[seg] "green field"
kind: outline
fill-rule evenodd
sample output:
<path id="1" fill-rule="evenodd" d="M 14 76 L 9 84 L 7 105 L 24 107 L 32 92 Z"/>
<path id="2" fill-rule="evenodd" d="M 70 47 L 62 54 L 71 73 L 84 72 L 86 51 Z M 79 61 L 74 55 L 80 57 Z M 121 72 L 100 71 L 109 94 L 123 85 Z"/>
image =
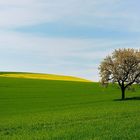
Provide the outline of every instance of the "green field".
<path id="1" fill-rule="evenodd" d="M 135 90 L 135 92 L 127 91 L 126 95 L 129 100 L 123 101 L 119 100 L 121 97 L 120 91 L 116 85 L 112 85 L 107 88 L 103 88 L 100 84 L 96 83 L 87 82 L 65 81 L 53 80 L 33 79 L 0 77 L 0 140 L 139 140 L 140 138 L 140 89 L 138 86 Z"/>

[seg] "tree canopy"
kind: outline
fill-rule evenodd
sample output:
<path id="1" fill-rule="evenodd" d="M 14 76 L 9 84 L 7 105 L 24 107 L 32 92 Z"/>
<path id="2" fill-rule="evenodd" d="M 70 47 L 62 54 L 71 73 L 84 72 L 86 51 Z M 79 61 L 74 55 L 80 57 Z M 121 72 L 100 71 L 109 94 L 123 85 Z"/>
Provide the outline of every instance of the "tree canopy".
<path id="1" fill-rule="evenodd" d="M 112 55 L 107 56 L 101 63 L 99 67 L 101 79 L 101 83 L 105 85 L 107 85 L 109 82 L 118 83 L 122 92 L 122 99 L 126 98 L 125 97 L 125 90 L 130 86 L 135 83 L 140 83 L 140 50 L 136 49 L 118 49 L 113 52 Z"/>

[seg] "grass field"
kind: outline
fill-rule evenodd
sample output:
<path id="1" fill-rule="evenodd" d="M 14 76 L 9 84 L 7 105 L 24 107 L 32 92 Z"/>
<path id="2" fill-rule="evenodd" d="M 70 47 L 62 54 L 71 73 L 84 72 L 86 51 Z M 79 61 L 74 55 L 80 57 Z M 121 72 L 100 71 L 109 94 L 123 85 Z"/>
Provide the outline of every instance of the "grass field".
<path id="1" fill-rule="evenodd" d="M 114 85 L 112 85 L 107 88 L 102 88 L 99 83 L 84 82 L 66 81 L 35 79 L 20 78 L 4 77 L 0 77 L 0 140 L 140 140 L 140 97 L 140 89 L 138 86 L 135 92 L 127 91 L 126 97 L 130 99 L 124 101 L 118 100 L 121 96 L 119 89 Z M 136 97 L 138 98 L 131 99 L 131 97 Z"/>

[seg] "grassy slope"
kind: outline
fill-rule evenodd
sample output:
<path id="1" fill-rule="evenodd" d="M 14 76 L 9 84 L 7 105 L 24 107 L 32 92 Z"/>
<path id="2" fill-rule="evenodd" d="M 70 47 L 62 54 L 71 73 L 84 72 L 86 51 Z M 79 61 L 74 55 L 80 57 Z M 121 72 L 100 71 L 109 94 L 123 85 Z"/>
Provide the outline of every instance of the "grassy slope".
<path id="1" fill-rule="evenodd" d="M 30 79 L 8 78 L 0 77 L 0 139 L 18 140 L 22 139 L 27 140 L 33 139 L 48 140 L 106 140 L 114 139 L 119 140 L 125 139 L 130 140 L 140 139 L 140 100 L 117 101 L 113 100 L 120 98 L 119 91 L 117 87 L 111 86 L 106 89 L 102 88 L 98 83 L 70 82 L 63 81 L 43 80 Z M 139 90 L 137 88 L 136 92 L 132 93 L 127 92 L 127 97 L 139 96 L 140 94 Z"/>
<path id="2" fill-rule="evenodd" d="M 0 72 L 0 77 L 6 77 L 21 78 L 34 79 L 38 79 L 51 80 L 55 80 L 70 81 L 74 81 L 87 82 L 91 82 L 88 80 L 84 79 L 71 76 L 56 75 L 54 74 L 47 74 L 33 73 L 18 72 Z"/>

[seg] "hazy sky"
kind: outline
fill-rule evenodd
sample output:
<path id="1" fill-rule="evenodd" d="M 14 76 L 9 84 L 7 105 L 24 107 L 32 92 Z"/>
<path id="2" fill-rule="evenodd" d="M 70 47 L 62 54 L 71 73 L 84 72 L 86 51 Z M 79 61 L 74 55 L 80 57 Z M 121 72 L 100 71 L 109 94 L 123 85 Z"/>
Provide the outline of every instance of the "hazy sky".
<path id="1" fill-rule="evenodd" d="M 37 72 L 61 74 L 78 76 L 94 80 L 98 80 L 98 67 L 102 59 L 116 48 L 140 48 L 140 0 L 1 0 L 0 3 L 0 71 L 20 71 Z"/>

